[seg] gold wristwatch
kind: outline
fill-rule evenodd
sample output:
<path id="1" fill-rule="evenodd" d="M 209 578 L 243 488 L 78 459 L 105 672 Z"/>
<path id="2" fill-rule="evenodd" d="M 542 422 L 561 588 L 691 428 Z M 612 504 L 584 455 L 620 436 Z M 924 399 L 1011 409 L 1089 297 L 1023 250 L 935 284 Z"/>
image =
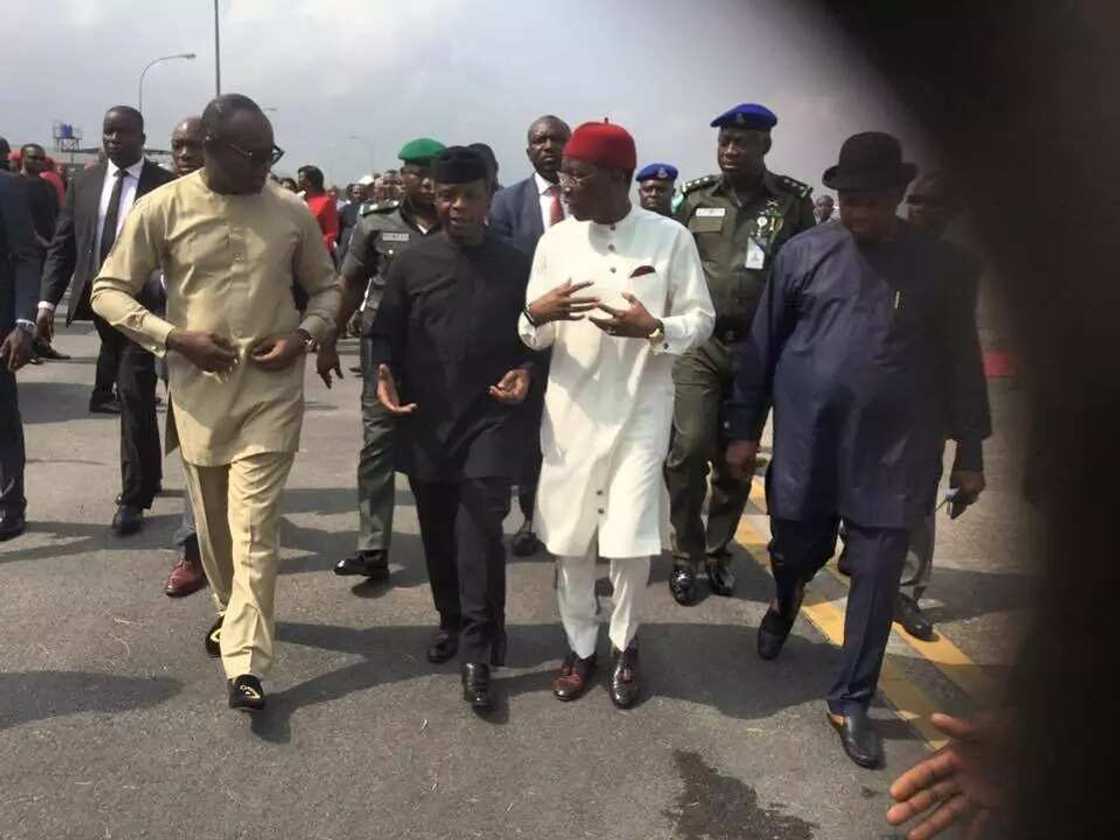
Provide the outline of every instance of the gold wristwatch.
<path id="1" fill-rule="evenodd" d="M 665 334 L 664 323 L 659 319 L 657 319 L 655 330 L 646 337 L 652 346 L 664 343 Z M 663 349 L 669 348 L 666 342 Z"/>

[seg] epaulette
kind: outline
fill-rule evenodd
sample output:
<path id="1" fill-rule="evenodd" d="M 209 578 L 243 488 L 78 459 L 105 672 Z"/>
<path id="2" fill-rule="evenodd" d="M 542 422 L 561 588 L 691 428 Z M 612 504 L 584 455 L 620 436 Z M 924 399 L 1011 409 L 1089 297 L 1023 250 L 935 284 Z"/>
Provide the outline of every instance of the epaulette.
<path id="1" fill-rule="evenodd" d="M 811 186 L 785 175 L 779 175 L 777 178 L 778 183 L 784 188 L 801 198 L 806 198 L 811 194 L 812 190 Z"/>
<path id="2" fill-rule="evenodd" d="M 362 217 L 373 213 L 384 213 L 392 211 L 400 207 L 400 201 L 392 200 L 383 202 L 369 202 L 365 203 L 360 207 L 359 213 Z"/>
<path id="3" fill-rule="evenodd" d="M 682 186 L 681 191 L 684 196 L 696 190 L 714 185 L 720 180 L 720 175 L 712 174 L 688 181 Z"/>

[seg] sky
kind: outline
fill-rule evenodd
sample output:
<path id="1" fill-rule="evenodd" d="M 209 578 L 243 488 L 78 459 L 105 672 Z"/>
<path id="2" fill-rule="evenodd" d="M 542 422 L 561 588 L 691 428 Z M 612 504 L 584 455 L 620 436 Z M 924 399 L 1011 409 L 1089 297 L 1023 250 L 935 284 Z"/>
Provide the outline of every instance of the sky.
<path id="1" fill-rule="evenodd" d="M 565 3 L 509 0 L 219 0 L 222 91 L 248 94 L 266 109 L 285 156 L 275 171 L 291 175 L 302 163 L 317 163 L 332 183 L 345 184 L 370 171 L 395 166 L 398 148 L 413 137 L 430 136 L 450 145 L 487 141 L 498 155 L 501 181 L 510 184 L 530 173 L 524 151 L 527 126 L 539 115 L 553 112 L 572 124 L 607 118 L 628 128 L 636 139 L 639 165 L 655 161 L 676 164 L 685 179 L 716 172 L 714 117 L 740 102 L 762 102 L 778 115 L 768 167 L 820 188 L 822 171 L 835 162 L 844 137 L 862 130 L 887 130 L 899 136 L 909 159 L 925 163 L 921 132 L 851 44 L 813 4 L 797 0 L 569 0 Z M 167 148 L 171 130 L 181 117 L 200 111 L 215 92 L 214 3 L 210 0 L 42 0 L 6 9 L 5 84 L 0 97 L 0 131 L 14 146 L 31 140 L 50 146 L 54 120 L 80 125 L 86 146 L 98 143 L 102 114 L 112 104 L 137 104 L 138 78 L 149 60 L 191 51 L 197 58 L 157 63 L 145 75 L 143 107 L 149 146 Z"/>

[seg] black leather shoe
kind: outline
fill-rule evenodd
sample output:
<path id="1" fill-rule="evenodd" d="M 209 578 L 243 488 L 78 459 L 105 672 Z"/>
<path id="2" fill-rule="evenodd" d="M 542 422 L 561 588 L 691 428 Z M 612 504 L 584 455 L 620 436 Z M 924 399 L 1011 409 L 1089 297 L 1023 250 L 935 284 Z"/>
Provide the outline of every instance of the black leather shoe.
<path id="1" fill-rule="evenodd" d="M 878 767 L 882 761 L 882 749 L 881 740 L 865 710 L 858 709 L 841 716 L 829 712 L 828 716 L 829 722 L 838 733 L 843 747 L 849 758 L 859 766 L 870 769 Z"/>
<path id="2" fill-rule="evenodd" d="M 265 694 L 259 679 L 251 674 L 247 674 L 228 681 L 229 695 L 229 704 L 230 708 L 248 711 L 258 711 L 264 709 L 266 702 Z"/>
<path id="3" fill-rule="evenodd" d="M 583 659 L 573 652 L 569 652 L 562 665 L 553 685 L 554 694 L 560 701 L 573 701 L 582 696 L 590 686 L 590 680 L 595 670 L 597 658 L 594 652 L 590 657 Z"/>
<path id="4" fill-rule="evenodd" d="M 464 699 L 475 711 L 487 711 L 493 708 L 493 703 L 490 688 L 490 671 L 488 665 L 481 663 L 464 663 L 462 667 L 462 680 Z"/>
<path id="5" fill-rule="evenodd" d="M 223 616 L 219 616 L 218 618 L 208 631 L 204 639 L 205 650 L 210 657 L 217 658 L 221 657 L 220 641 Z"/>
<path id="6" fill-rule="evenodd" d="M 695 603 L 696 595 L 696 583 L 694 571 L 690 567 L 678 566 L 671 571 L 668 583 L 670 591 L 675 601 L 682 606 L 690 606 Z"/>
<path id="7" fill-rule="evenodd" d="M 380 581 L 387 580 L 390 575 L 387 558 L 387 552 L 380 550 L 368 552 L 358 552 L 341 560 L 335 565 L 333 570 L 336 575 L 343 576 L 364 575 L 372 581 Z"/>
<path id="8" fill-rule="evenodd" d="M 51 360 L 69 360 L 71 357 L 54 349 L 51 344 L 39 338 L 33 339 L 33 352 L 38 356 L 44 359 Z"/>
<path id="9" fill-rule="evenodd" d="M 143 526 L 143 512 L 139 507 L 121 504 L 118 508 L 113 518 L 111 527 L 114 532 L 121 536 L 130 535 L 140 531 Z"/>
<path id="10" fill-rule="evenodd" d="M 845 576 L 851 576 L 851 570 L 848 558 L 848 553 L 847 548 L 845 545 L 841 550 L 840 554 L 837 560 L 837 569 L 839 573 Z"/>
<path id="11" fill-rule="evenodd" d="M 714 594 L 725 597 L 729 597 L 733 594 L 736 578 L 730 567 L 730 555 L 722 555 L 714 558 L 709 558 L 707 562 L 707 572 L 711 589 Z"/>
<path id="12" fill-rule="evenodd" d="M 534 555 L 544 547 L 542 542 L 538 539 L 532 529 L 531 521 L 527 519 L 511 539 L 511 551 L 515 556 L 524 557 Z"/>
<path id="13" fill-rule="evenodd" d="M 609 691 L 612 702 L 619 708 L 626 709 L 634 705 L 638 698 L 640 693 L 638 658 L 638 650 L 636 642 L 632 642 L 626 650 L 621 652 L 614 650 L 615 659 L 609 685 Z"/>
<path id="14" fill-rule="evenodd" d="M 114 397 L 111 398 L 91 399 L 89 406 L 90 413 L 109 414 L 121 414 L 120 402 Z"/>
<path id="15" fill-rule="evenodd" d="M 21 514 L 7 513 L 0 516 L 0 542 L 12 539 L 21 535 L 26 530 L 26 524 L 25 517 Z"/>
<path id="16" fill-rule="evenodd" d="M 438 665 L 451 659 L 458 653 L 458 633 L 440 628 L 436 633 L 430 646 L 427 651 L 427 660 Z"/>
<path id="17" fill-rule="evenodd" d="M 894 612 L 894 620 L 903 626 L 908 634 L 918 639 L 931 642 L 935 637 L 933 624 L 922 611 L 917 601 L 900 592 L 896 597 Z"/>

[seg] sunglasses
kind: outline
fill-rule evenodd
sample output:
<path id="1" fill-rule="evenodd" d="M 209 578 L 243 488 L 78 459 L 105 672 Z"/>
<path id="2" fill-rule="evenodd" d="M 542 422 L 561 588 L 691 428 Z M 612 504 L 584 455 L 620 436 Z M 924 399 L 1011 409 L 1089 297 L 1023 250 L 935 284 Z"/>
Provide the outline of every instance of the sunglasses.
<path id="1" fill-rule="evenodd" d="M 268 150 L 247 150 L 235 144 L 222 140 L 222 144 L 238 154 L 254 165 L 258 166 L 265 165 L 273 166 L 284 156 L 284 150 L 275 145 Z"/>

